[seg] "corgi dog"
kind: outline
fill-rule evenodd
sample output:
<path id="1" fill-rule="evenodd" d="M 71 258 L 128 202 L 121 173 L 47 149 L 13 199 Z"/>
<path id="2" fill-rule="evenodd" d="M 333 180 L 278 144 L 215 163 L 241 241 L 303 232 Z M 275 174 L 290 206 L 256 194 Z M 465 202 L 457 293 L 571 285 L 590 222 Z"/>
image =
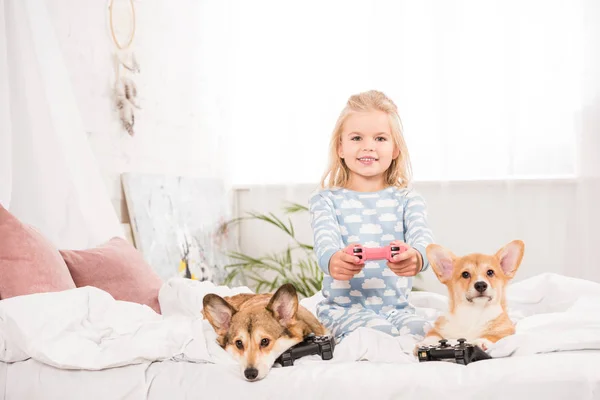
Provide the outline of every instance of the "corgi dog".
<path id="1" fill-rule="evenodd" d="M 449 301 L 447 313 L 438 318 L 423 340 L 416 347 L 437 344 L 441 338 L 451 342 L 463 337 L 469 343 L 479 346 L 485 351 L 494 343 L 506 336 L 514 334 L 515 328 L 507 313 L 505 294 L 505 289 L 508 283 L 514 276 L 521 263 L 524 253 L 524 242 L 515 239 L 492 255 L 475 253 L 459 257 L 438 244 L 431 244 L 425 249 L 432 268 L 440 282 L 447 286 Z"/>
<path id="2" fill-rule="evenodd" d="M 296 289 L 292 284 L 284 284 L 273 294 L 240 294 L 223 298 L 215 294 L 207 294 L 203 299 L 203 315 L 216 332 L 218 344 L 236 359 L 246 380 L 251 381 L 258 381 L 266 376 L 276 360 L 284 351 L 301 342 L 311 333 L 320 336 L 328 334 L 327 330 L 309 310 L 299 304 Z"/>

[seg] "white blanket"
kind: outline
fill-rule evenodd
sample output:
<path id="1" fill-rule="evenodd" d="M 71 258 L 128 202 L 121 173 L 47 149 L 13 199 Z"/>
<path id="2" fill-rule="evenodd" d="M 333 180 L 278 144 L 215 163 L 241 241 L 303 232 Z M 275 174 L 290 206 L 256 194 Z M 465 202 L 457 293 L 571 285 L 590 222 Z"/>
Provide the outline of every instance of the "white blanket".
<path id="1" fill-rule="evenodd" d="M 30 358 L 62 369 L 88 369 L 93 370 L 164 359 L 185 351 L 187 347 L 193 348 L 197 357 L 209 359 L 202 330 L 202 320 L 197 318 L 186 318 L 179 316 L 163 318 L 148 307 L 132 303 L 114 300 L 108 293 L 92 287 L 86 287 L 55 293 L 46 293 L 12 298 L 0 301 L 0 360 L 6 362 L 21 361 Z"/>
<path id="2" fill-rule="evenodd" d="M 575 350 L 600 349 L 600 284 L 555 274 L 546 273 L 515 283 L 507 288 L 507 303 L 510 317 L 516 324 L 516 333 L 499 341 L 487 351 L 493 358 Z M 378 362 L 418 362 L 411 354 L 417 341 L 409 337 L 394 338 L 371 329 L 362 328 L 349 335 L 336 349 L 336 359 L 340 361 L 359 360 L 366 360 Z M 433 322 L 438 315 L 447 310 L 447 296 L 425 292 L 412 292 L 411 302 L 418 308 L 416 312 Z M 314 312 L 316 305 L 321 298 L 320 294 L 302 302 Z"/>
<path id="3" fill-rule="evenodd" d="M 159 298 L 163 315 L 158 315 L 148 307 L 122 301 L 115 301 L 108 293 L 92 287 L 79 288 L 62 292 L 28 295 L 0 301 L 0 361 L 13 362 L 31 358 L 58 368 L 95 370 L 138 363 L 170 359 L 194 362 L 233 363 L 232 359 L 215 343 L 215 333 L 201 315 L 202 299 L 205 294 L 213 292 L 222 296 L 251 291 L 244 287 L 233 289 L 208 283 L 176 278 L 166 283 L 161 290 Z M 494 358 L 566 350 L 600 349 L 600 284 L 553 274 L 543 274 L 514 284 L 507 290 L 511 317 L 517 324 L 517 333 L 498 342 L 489 351 Z M 403 363 L 417 362 L 411 353 L 415 342 L 410 336 L 394 338 L 371 329 L 363 328 L 350 335 L 336 348 L 333 362 L 364 360 Z M 414 292 L 411 299 L 421 314 L 433 319 L 447 307 L 447 297 L 432 293 Z M 313 312 L 320 298 L 318 294 L 301 302 Z M 297 363 L 323 362 L 316 356 L 299 359 Z"/>

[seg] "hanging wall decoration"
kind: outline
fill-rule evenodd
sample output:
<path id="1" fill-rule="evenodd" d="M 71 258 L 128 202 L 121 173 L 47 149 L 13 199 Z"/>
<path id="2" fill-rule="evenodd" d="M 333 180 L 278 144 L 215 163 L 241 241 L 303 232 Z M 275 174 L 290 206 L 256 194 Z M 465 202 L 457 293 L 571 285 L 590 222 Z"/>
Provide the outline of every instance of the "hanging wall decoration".
<path id="1" fill-rule="evenodd" d="M 114 53 L 115 71 L 115 79 L 113 93 L 113 97 L 117 111 L 123 128 L 132 136 L 134 135 L 135 115 L 135 111 L 139 109 L 137 88 L 133 78 L 134 75 L 140 72 L 140 67 L 134 53 L 132 46 L 136 31 L 136 18 L 134 0 L 128 0 L 128 6 L 131 14 L 130 19 L 129 35 L 126 41 L 121 42 L 118 37 L 119 27 L 115 22 L 115 0 L 110 0 L 109 7 L 109 14 L 110 30 L 112 39 L 116 48 Z"/>

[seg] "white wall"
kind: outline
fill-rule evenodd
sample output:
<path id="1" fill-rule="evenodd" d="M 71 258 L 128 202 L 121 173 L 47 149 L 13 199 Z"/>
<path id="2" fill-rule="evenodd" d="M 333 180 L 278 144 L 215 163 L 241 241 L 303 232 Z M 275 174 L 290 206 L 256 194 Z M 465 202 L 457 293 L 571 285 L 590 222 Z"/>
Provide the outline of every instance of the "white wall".
<path id="1" fill-rule="evenodd" d="M 207 176 L 221 176 L 227 154 L 219 136 L 220 123 L 231 123 L 227 117 L 227 82 L 219 81 L 224 74 L 218 72 L 230 59 L 224 49 L 221 58 L 211 39 L 211 27 L 231 25 L 225 3 L 182 0 L 171 2 L 155 0 L 136 1 L 137 31 L 134 44 L 142 72 L 136 79 L 143 109 L 137 112 L 136 137 L 130 137 L 121 129 L 110 97 L 114 74 L 112 57 L 113 47 L 108 28 L 108 1 L 76 0 L 51 0 L 48 5 L 90 142 L 103 172 L 113 203 L 123 220 L 127 220 L 119 179 L 121 172 L 138 171 Z M 525 260 L 517 279 L 548 271 L 599 280 L 598 272 L 581 261 L 597 259 L 593 253 L 579 254 L 577 243 L 592 240 L 582 234 L 582 222 L 592 217 L 577 211 L 576 206 L 582 204 L 581 190 L 574 181 L 528 181 L 508 186 L 503 182 L 468 182 L 443 185 L 422 183 L 416 185 L 429 202 L 430 220 L 438 241 L 459 253 L 474 251 L 492 252 L 512 238 L 522 238 L 527 245 Z M 303 185 L 293 187 L 275 186 L 255 187 L 237 192 L 239 210 L 279 211 L 282 199 L 305 203 L 314 186 Z M 279 236 L 262 224 L 248 224 L 242 227 L 241 245 L 244 251 L 255 254 L 277 247 Z M 308 218 L 299 216 L 293 218 L 301 239 L 312 242 Z M 223 98 L 206 98 L 202 93 L 219 93 L 222 87 Z M 428 273 L 428 288 L 437 288 L 437 281 Z"/>
<path id="2" fill-rule="evenodd" d="M 108 1 L 76 0 L 52 0 L 47 3 L 79 105 L 86 132 L 105 177 L 113 203 L 123 220 L 127 220 L 120 184 L 120 173 L 128 171 L 137 171 L 195 175 L 200 176 L 217 176 L 222 170 L 217 150 L 218 136 L 209 133 L 211 120 L 206 113 L 214 113 L 215 104 L 201 104 L 200 95 L 208 83 L 200 77 L 206 76 L 207 63 L 202 60 L 203 48 L 202 21 L 203 5 L 194 0 L 179 0 L 172 2 L 153 0 L 135 1 L 137 26 L 134 47 L 142 72 L 134 78 L 137 83 L 142 110 L 138 111 L 135 128 L 136 136 L 132 138 L 121 129 L 111 98 L 114 73 L 112 56 L 114 47 L 108 26 Z"/>
<path id="3" fill-rule="evenodd" d="M 437 242 L 451 249 L 458 255 L 473 252 L 492 253 L 513 239 L 523 239 L 526 246 L 525 257 L 515 281 L 545 272 L 551 272 L 600 281 L 600 271 L 591 265 L 583 265 L 584 255 L 578 253 L 578 243 L 584 233 L 578 219 L 586 216 L 578 215 L 577 206 L 579 200 L 578 183 L 571 180 L 541 180 L 537 181 L 520 181 L 509 183 L 503 181 L 435 183 L 418 183 L 414 186 L 422 193 L 428 203 L 429 220 Z M 238 211 L 270 211 L 282 216 L 281 205 L 286 201 L 298 202 L 305 205 L 315 185 L 300 185 L 292 187 L 278 186 L 254 186 L 238 190 Z M 260 222 L 251 221 L 241 227 L 240 244 L 243 251 L 253 255 L 257 255 L 280 248 L 283 236 L 274 229 Z M 308 214 L 292 217 L 299 239 L 313 243 Z M 425 274 L 424 288 L 445 294 L 445 288 L 441 286 L 431 271 Z"/>

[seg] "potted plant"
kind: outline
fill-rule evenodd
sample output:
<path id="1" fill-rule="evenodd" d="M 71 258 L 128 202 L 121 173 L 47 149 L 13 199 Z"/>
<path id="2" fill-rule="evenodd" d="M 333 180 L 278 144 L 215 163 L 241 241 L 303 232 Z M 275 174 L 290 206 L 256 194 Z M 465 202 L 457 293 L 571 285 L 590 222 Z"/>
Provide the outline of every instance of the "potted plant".
<path id="1" fill-rule="evenodd" d="M 297 239 L 293 224 L 289 217 L 291 214 L 308 212 L 308 208 L 300 204 L 291 203 L 283 208 L 284 214 L 288 215 L 287 223 L 272 213 L 247 212 L 245 216 L 239 217 L 226 222 L 221 226 L 225 231 L 230 225 L 239 223 L 246 220 L 260 220 L 277 228 L 290 239 L 290 244 L 280 251 L 259 257 L 254 257 L 238 252 L 230 252 L 228 256 L 236 262 L 225 265 L 225 275 L 224 284 L 230 286 L 236 282 L 250 282 L 250 286 L 258 293 L 275 291 L 281 284 L 290 283 L 295 286 L 300 297 L 310 297 L 321 289 L 323 274 L 318 265 L 312 245 L 302 242 Z M 414 291 L 421 290 L 416 285 Z M 418 274 L 415 278 L 419 280 L 421 278 Z M 273 276 L 271 280 L 268 275 Z"/>
<path id="2" fill-rule="evenodd" d="M 300 297 L 310 297 L 321 289 L 323 274 L 318 265 L 312 245 L 302 242 L 297 239 L 293 224 L 289 217 L 291 214 L 308 212 L 308 208 L 300 204 L 290 203 L 282 209 L 288 217 L 286 223 L 272 213 L 247 212 L 245 216 L 235 218 L 223 224 L 223 229 L 227 229 L 230 225 L 239 223 L 246 220 L 260 220 L 275 227 L 291 240 L 287 246 L 280 251 L 259 257 L 254 257 L 238 252 L 230 252 L 229 257 L 235 261 L 225 266 L 225 274 L 224 285 L 230 285 L 237 280 L 249 281 L 257 293 L 274 291 L 283 284 L 290 283 L 294 285 Z M 271 279 L 266 277 L 270 275 L 274 277 Z"/>

